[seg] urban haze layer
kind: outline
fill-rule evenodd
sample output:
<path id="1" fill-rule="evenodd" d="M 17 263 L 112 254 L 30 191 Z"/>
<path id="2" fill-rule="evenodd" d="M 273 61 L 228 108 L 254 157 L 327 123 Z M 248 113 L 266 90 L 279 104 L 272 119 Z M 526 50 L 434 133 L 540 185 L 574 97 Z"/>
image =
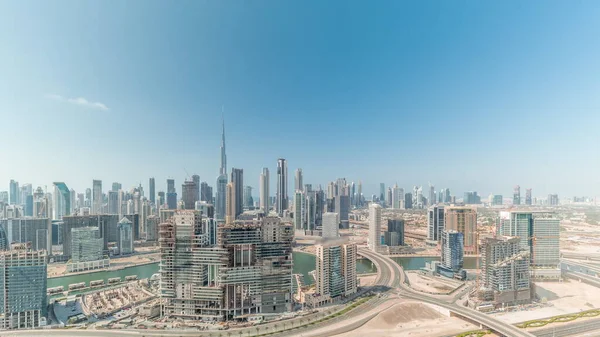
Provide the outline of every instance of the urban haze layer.
<path id="1" fill-rule="evenodd" d="M 543 198 L 533 197 L 532 190 L 515 186 L 512 196 L 492 195 L 483 200 L 474 190 L 459 198 L 446 189 L 390 187 L 380 184 L 380 193 L 365 199 L 361 185 L 340 178 L 323 187 L 304 183 L 302 168 L 295 169 L 293 191 L 288 193 L 288 164 L 285 158 L 277 159 L 273 180 L 267 166 L 259 176 L 259 198 L 255 201 L 241 168 L 227 169 L 225 126 L 223 122 L 219 174 L 214 186 L 194 175 L 184 181 L 178 194 L 174 179 L 167 179 L 167 191 L 155 191 L 155 178 L 149 178 L 147 193 L 141 185 L 127 190 L 115 181 L 108 191 L 98 179 L 82 194 L 68 188 L 67 182 L 54 182 L 52 192 L 11 180 L 8 191 L 0 192 L 0 282 L 2 289 L 0 322 L 7 335 L 40 336 L 50 333 L 61 336 L 124 335 L 136 332 L 169 336 L 317 336 L 374 334 L 382 336 L 482 336 L 488 334 L 511 336 L 546 336 L 550 328 L 553 334 L 566 335 L 600 328 L 594 303 L 600 303 L 600 264 L 600 245 L 597 234 L 590 231 L 600 220 L 595 198 L 560 199 L 555 193 Z"/>

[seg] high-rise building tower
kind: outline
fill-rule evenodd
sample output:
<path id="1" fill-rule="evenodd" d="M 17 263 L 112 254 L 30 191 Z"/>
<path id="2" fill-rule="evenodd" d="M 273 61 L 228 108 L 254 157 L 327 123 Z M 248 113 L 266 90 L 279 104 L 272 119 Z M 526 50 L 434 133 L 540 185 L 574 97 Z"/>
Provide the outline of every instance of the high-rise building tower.
<path id="1" fill-rule="evenodd" d="M 196 184 L 198 199 L 199 201 L 200 199 L 200 189 L 201 187 L 200 176 L 196 174 L 195 174 L 191 176 L 192 181 Z"/>
<path id="2" fill-rule="evenodd" d="M 250 186 L 246 186 L 244 187 L 243 204 L 244 204 L 243 207 L 249 209 L 253 209 L 254 203 L 252 195 L 252 187 Z"/>
<path id="3" fill-rule="evenodd" d="M 517 185 L 514 187 L 513 194 L 513 205 L 520 205 L 521 203 L 521 198 L 520 187 L 521 186 Z"/>
<path id="4" fill-rule="evenodd" d="M 338 213 L 327 212 L 323 214 L 322 237 L 325 238 L 336 238 L 339 236 L 338 233 L 339 224 L 340 222 Z"/>
<path id="5" fill-rule="evenodd" d="M 392 197 L 391 204 L 393 209 L 400 209 L 404 207 L 404 191 L 401 187 L 400 189 L 396 183 L 392 189 Z"/>
<path id="6" fill-rule="evenodd" d="M 380 192 L 379 199 L 382 205 L 385 205 L 385 200 L 386 194 L 385 183 L 380 183 Z"/>
<path id="7" fill-rule="evenodd" d="M 294 194 L 293 204 L 293 208 L 294 214 L 293 213 L 294 220 L 294 224 L 295 230 L 302 231 L 300 230 L 305 230 L 306 218 L 306 197 L 304 193 L 300 190 L 296 190 Z"/>
<path id="8" fill-rule="evenodd" d="M 269 182 L 270 177 L 269 176 L 269 172 L 268 168 L 263 168 L 262 173 L 260 174 L 259 185 L 259 189 L 260 207 L 267 215 L 270 209 L 269 200 Z"/>
<path id="9" fill-rule="evenodd" d="M 295 172 L 295 191 L 299 191 L 297 190 L 303 191 L 303 186 L 304 188 L 303 181 L 303 173 L 301 168 L 297 168 Z"/>
<path id="10" fill-rule="evenodd" d="M 167 179 L 167 193 L 176 193 L 175 184 L 175 180 L 173 179 Z"/>
<path id="11" fill-rule="evenodd" d="M 199 199 L 199 191 L 197 186 L 194 181 L 185 181 L 182 187 L 182 200 L 184 205 L 184 209 L 192 210 L 195 209 L 195 204 Z"/>
<path id="12" fill-rule="evenodd" d="M 454 230 L 463 234 L 464 252 L 466 254 L 478 255 L 478 244 L 477 221 L 477 208 L 453 206 L 445 206 L 445 216 L 444 225 L 446 230 Z"/>
<path id="13" fill-rule="evenodd" d="M 211 186 L 209 186 L 207 182 L 203 182 L 201 183 L 200 192 L 200 200 L 208 203 L 211 204 L 213 203 L 213 191 Z"/>
<path id="14" fill-rule="evenodd" d="M 400 246 L 404 245 L 404 220 L 400 219 L 388 219 L 388 226 L 387 230 L 384 234 L 384 241 L 386 245 L 391 247 Z"/>
<path id="15" fill-rule="evenodd" d="M 216 184 L 215 212 L 215 216 L 218 221 L 222 221 L 226 220 L 227 188 L 228 181 L 227 172 L 226 148 L 225 145 L 225 133 L 224 120 L 223 118 L 222 127 L 222 140 L 220 149 L 221 151 L 221 160 L 219 174 Z"/>
<path id="16" fill-rule="evenodd" d="M 347 296 L 357 292 L 357 276 L 356 272 L 357 248 L 356 244 L 343 244 L 336 241 L 323 243 L 316 246 L 316 261 L 315 278 L 316 294 L 321 297 L 318 302 L 326 303 L 342 296 Z"/>
<path id="17" fill-rule="evenodd" d="M 117 182 L 113 182 L 111 188 L 111 190 L 116 192 L 122 189 L 122 184 Z"/>
<path id="18" fill-rule="evenodd" d="M 225 219 L 227 224 L 233 223 L 236 218 L 236 197 L 235 192 L 236 188 L 235 183 L 231 182 L 226 185 L 226 210 Z"/>
<path id="19" fill-rule="evenodd" d="M 441 265 L 445 268 L 454 272 L 458 272 L 463 268 L 464 260 L 464 255 L 463 234 L 455 230 L 443 230 L 441 237 Z"/>
<path id="20" fill-rule="evenodd" d="M 445 228 L 444 223 L 444 208 L 443 204 L 438 206 L 432 206 L 428 208 L 428 232 L 427 239 L 433 241 L 441 241 L 441 235 Z"/>
<path id="21" fill-rule="evenodd" d="M 12 244 L 12 250 L 0 252 L 0 282 L 3 290 L 0 296 L 0 329 L 4 330 L 11 329 L 28 329 L 37 328 L 45 324 L 45 317 L 47 313 L 47 254 L 45 250 L 33 251 L 30 243 Z"/>
<path id="22" fill-rule="evenodd" d="M 525 204 L 530 206 L 531 204 L 532 206 L 532 190 L 533 189 L 530 188 L 526 189 Z"/>
<path id="23" fill-rule="evenodd" d="M 277 205 L 276 209 L 280 217 L 282 217 L 284 211 L 288 209 L 288 176 L 287 161 L 282 158 L 278 158 L 277 177 L 277 184 L 276 199 Z"/>
<path id="24" fill-rule="evenodd" d="M 361 207 L 363 202 L 362 197 L 362 185 L 361 181 L 358 182 L 357 195 L 357 206 Z"/>
<path id="25" fill-rule="evenodd" d="M 54 202 L 53 209 L 55 214 L 53 218 L 56 220 L 60 220 L 64 215 L 70 215 L 71 205 L 71 195 L 70 191 L 67 186 L 64 182 L 54 182 L 55 189 L 54 194 Z"/>
<path id="26" fill-rule="evenodd" d="M 491 301 L 495 307 L 500 307 L 506 304 L 511 305 L 530 303 L 530 283 L 529 260 L 529 252 L 519 250 L 520 240 L 518 237 L 500 237 L 496 238 L 487 238 L 483 246 L 481 269 L 482 290 L 479 297 L 486 301 Z"/>
<path id="27" fill-rule="evenodd" d="M 368 246 L 372 251 L 376 252 L 381 244 L 381 220 L 382 222 L 381 216 L 382 210 L 381 206 L 373 202 L 369 207 L 369 229 Z"/>
<path id="28" fill-rule="evenodd" d="M 429 205 L 433 205 L 436 203 L 435 192 L 435 186 L 429 184 L 429 197 L 428 201 Z"/>
<path id="29" fill-rule="evenodd" d="M 19 195 L 19 183 L 14 180 L 11 179 L 10 182 L 9 190 L 10 202 L 11 205 L 16 205 L 20 204 Z"/>
<path id="30" fill-rule="evenodd" d="M 412 209 L 413 207 L 413 197 L 411 193 L 409 192 L 410 193 L 405 193 L 405 197 L 404 200 L 405 204 L 404 208 L 407 209 Z"/>
<path id="31" fill-rule="evenodd" d="M 235 216 L 234 220 L 238 216 L 243 213 L 244 202 L 243 195 L 244 191 L 243 178 L 243 169 L 232 168 L 231 175 L 231 181 L 234 185 L 235 189 L 234 188 L 235 206 Z"/>
<path id="32" fill-rule="evenodd" d="M 221 151 L 221 159 L 220 172 L 219 170 L 220 175 L 227 175 L 227 160 L 226 156 L 225 137 L 225 131 L 224 120 L 223 118 L 222 125 L 222 140 L 220 149 Z"/>
<path id="33" fill-rule="evenodd" d="M 155 204 L 156 200 L 155 184 L 155 179 L 156 178 L 152 177 L 150 178 L 149 179 L 149 194 L 150 192 L 149 198 L 152 204 Z"/>
<path id="34" fill-rule="evenodd" d="M 101 214 L 102 212 L 103 199 L 102 190 L 102 181 L 100 180 L 93 180 L 93 193 L 92 198 L 93 196 L 92 205 L 92 214 Z"/>

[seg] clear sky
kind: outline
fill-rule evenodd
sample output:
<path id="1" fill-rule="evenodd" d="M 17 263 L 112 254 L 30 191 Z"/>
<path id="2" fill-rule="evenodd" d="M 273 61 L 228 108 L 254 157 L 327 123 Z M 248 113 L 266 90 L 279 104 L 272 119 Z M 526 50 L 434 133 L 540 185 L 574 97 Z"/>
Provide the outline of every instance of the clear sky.
<path id="1" fill-rule="evenodd" d="M 287 158 L 291 177 L 295 168 L 303 167 L 305 183 L 324 184 L 341 176 L 350 181 L 362 180 L 365 194 L 378 193 L 379 181 L 408 188 L 430 182 L 438 189 L 448 187 L 461 198 L 464 190 L 510 194 L 514 185 L 534 188 L 534 196 L 599 195 L 600 93 L 600 1 L 281 1 L 0 1 L 0 134 L 2 138 L 0 190 L 7 190 L 10 178 L 36 186 L 61 181 L 80 192 L 96 179 L 103 179 L 105 191 L 114 180 L 128 187 L 155 176 L 158 190 L 164 190 L 167 177 L 175 177 L 178 191 L 185 176 L 196 173 L 213 186 L 218 174 L 221 108 L 225 107 L 228 166 L 244 168 L 244 182 L 256 188 L 262 166 L 272 169 L 272 195 L 277 157 Z"/>

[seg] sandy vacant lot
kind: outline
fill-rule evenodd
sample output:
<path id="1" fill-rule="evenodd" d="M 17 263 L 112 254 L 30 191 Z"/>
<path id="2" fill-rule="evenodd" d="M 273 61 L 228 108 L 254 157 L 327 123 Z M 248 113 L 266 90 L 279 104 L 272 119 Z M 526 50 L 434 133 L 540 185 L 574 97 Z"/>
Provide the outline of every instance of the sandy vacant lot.
<path id="1" fill-rule="evenodd" d="M 450 279 L 439 277 L 435 277 L 423 275 L 418 272 L 407 272 L 411 287 L 416 290 L 428 293 L 441 294 L 446 294 L 459 287 L 461 283 Z"/>
<path id="2" fill-rule="evenodd" d="M 534 319 L 545 318 L 570 313 L 578 312 L 600 307 L 600 289 L 587 284 L 570 280 L 563 282 L 540 282 L 536 283 L 536 292 L 541 299 L 545 297 L 552 306 L 507 313 L 497 313 L 492 315 L 505 322 L 516 323 Z"/>
<path id="3" fill-rule="evenodd" d="M 442 314 L 429 305 L 417 302 L 408 301 L 402 303 L 396 304 L 385 310 L 361 327 L 353 331 L 339 335 L 345 337 L 382 336 L 409 336 L 413 337 L 422 336 L 446 336 L 477 329 L 476 326 L 461 320 L 455 317 L 448 317 Z"/>

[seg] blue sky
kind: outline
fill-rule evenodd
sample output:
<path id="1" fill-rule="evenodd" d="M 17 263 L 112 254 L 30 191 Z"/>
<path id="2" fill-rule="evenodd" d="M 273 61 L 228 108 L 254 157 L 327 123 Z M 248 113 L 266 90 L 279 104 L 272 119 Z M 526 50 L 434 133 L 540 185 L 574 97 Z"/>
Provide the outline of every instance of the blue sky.
<path id="1" fill-rule="evenodd" d="M 44 186 L 60 180 L 78 191 L 91 186 L 92 179 L 103 179 L 106 190 L 114 180 L 130 186 L 154 176 L 161 191 L 167 177 L 174 177 L 179 187 L 187 172 L 213 184 L 218 174 L 221 108 L 225 106 L 228 167 L 243 167 L 245 182 L 256 187 L 262 166 L 275 171 L 277 157 L 287 157 L 291 176 L 295 168 L 302 166 L 306 181 L 319 185 L 343 176 L 352 181 L 362 180 L 365 194 L 377 193 L 380 182 L 408 187 L 433 183 L 437 188 L 448 187 L 461 197 L 464 190 L 510 194 L 514 184 L 533 188 L 535 197 L 557 192 L 562 195 L 599 195 L 598 154 L 600 115 L 600 2 L 589 1 L 174 1 L 0 1 L 0 131 L 3 141 L 0 181 L 16 180 Z"/>

